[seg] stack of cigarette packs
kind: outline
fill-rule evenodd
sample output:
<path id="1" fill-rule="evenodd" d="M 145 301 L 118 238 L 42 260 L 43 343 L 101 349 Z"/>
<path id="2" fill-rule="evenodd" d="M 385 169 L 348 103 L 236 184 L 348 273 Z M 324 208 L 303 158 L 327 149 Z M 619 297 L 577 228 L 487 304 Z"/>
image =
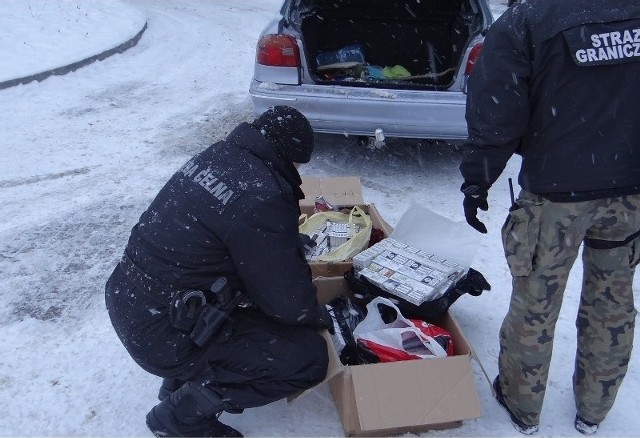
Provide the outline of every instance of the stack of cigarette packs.
<path id="1" fill-rule="evenodd" d="M 363 276 L 371 282 L 386 291 L 415 305 L 420 305 L 425 302 L 434 300 L 440 297 L 453 285 L 463 277 L 466 271 L 462 266 L 457 263 L 411 246 L 391 238 L 386 238 L 353 257 L 354 274 L 358 277 Z"/>
<path id="2" fill-rule="evenodd" d="M 331 252 L 346 242 L 354 235 L 360 231 L 360 225 L 354 224 L 326 221 L 324 225 L 315 231 L 311 238 L 317 245 L 306 253 L 307 260 L 315 260 L 322 255 Z"/>

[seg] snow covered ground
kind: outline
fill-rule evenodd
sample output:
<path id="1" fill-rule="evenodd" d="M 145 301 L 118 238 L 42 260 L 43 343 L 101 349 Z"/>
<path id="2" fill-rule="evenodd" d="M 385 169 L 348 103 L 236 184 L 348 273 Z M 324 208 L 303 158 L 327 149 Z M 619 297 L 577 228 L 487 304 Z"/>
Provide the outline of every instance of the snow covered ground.
<path id="1" fill-rule="evenodd" d="M 72 63 L 125 42 L 147 22 L 148 27 L 139 43 L 127 51 L 68 74 L 0 90 L 0 200 L 0 395 L 6 405 L 0 423 L 1 436 L 150 436 L 143 417 L 154 404 L 160 379 L 139 369 L 124 350 L 111 327 L 103 302 L 103 285 L 121 254 L 130 229 L 166 180 L 191 154 L 224 137 L 240 121 L 250 120 L 252 112 L 248 91 L 257 34 L 278 9 L 280 0 L 166 0 L 3 0 L 0 4 L 0 82 Z M 444 144 L 395 140 L 379 151 L 358 147 L 353 138 L 320 135 L 312 161 L 300 169 L 303 174 L 318 176 L 360 175 L 366 200 L 375 204 L 387 222 L 394 225 L 413 201 L 454 220 L 463 220 L 458 169 L 460 154 Z M 509 303 L 510 279 L 502 253 L 499 232 L 509 204 L 507 177 L 516 178 L 519 162 L 514 158 L 489 195 L 490 211 L 480 214 L 490 230 L 486 236 L 478 236 L 481 244 L 473 266 L 484 273 L 494 288 L 480 297 L 463 296 L 451 309 L 491 377 L 497 370 L 498 329 Z M 283 401 L 222 418 L 248 436 L 343 436 L 343 431 L 326 384 L 290 405 Z M 572 272 L 556 333 L 556 346 L 539 436 L 580 436 L 572 426 L 574 412 L 571 383 L 575 337 L 574 322 L 580 286 L 581 268 L 579 261 Z M 459 428 L 422 434 L 426 436 L 512 436 L 516 434 L 503 410 L 496 403 L 478 365 L 473 364 L 483 417 L 467 421 Z M 637 349 L 615 406 L 597 436 L 639 436 L 640 418 L 632 414 L 640 399 L 639 359 Z M 492 0 L 495 13 L 505 10 L 503 0 Z"/>

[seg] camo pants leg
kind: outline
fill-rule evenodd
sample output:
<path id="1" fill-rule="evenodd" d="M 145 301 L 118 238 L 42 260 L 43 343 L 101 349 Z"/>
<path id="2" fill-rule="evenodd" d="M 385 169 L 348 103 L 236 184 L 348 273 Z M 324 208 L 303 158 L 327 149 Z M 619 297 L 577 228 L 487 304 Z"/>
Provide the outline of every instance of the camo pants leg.
<path id="1" fill-rule="evenodd" d="M 583 263 L 584 269 L 582 294 L 576 324 L 578 334 L 576 359 L 573 379 L 575 401 L 578 414 L 590 422 L 599 423 L 604 419 L 614 403 L 617 392 L 626 373 L 634 339 L 634 323 L 636 314 L 632 286 L 634 270 L 640 256 L 640 243 L 637 238 L 625 245 L 613 248 L 592 248 L 586 241 L 583 250 Z"/>
<path id="2" fill-rule="evenodd" d="M 539 423 L 552 353 L 554 332 L 561 306 L 567 279 L 585 236 L 609 240 L 623 240 L 640 228 L 640 195 L 572 203 L 551 202 L 537 195 L 522 191 L 517 202 L 518 208 L 510 212 L 502 230 L 502 235 L 506 258 L 513 278 L 510 306 L 500 331 L 499 375 L 502 390 L 510 410 L 525 424 L 534 425 Z M 592 280 L 594 273 L 600 273 L 603 260 L 607 260 L 602 269 L 606 270 L 615 265 L 615 276 L 606 276 L 609 282 L 624 278 L 627 286 L 621 286 L 620 294 L 624 295 L 626 305 L 632 297 L 631 282 L 633 275 L 633 267 L 628 256 L 623 260 L 614 254 L 610 257 L 604 254 L 596 259 L 589 259 L 587 266 L 595 265 L 597 269 L 585 268 L 585 283 L 594 285 L 585 289 L 584 296 L 603 295 L 601 280 Z M 579 389 L 575 399 L 584 397 L 595 399 L 590 406 L 603 404 L 601 396 L 594 398 L 594 390 L 586 388 L 593 380 L 595 368 L 585 369 L 583 365 L 577 365 L 576 374 Z M 607 312 L 607 321 L 617 321 L 620 311 L 613 312 L 605 305 L 595 312 Z M 628 358 L 630 349 L 627 329 L 624 338 L 618 339 L 629 348 L 619 354 Z M 584 341 L 579 343 L 587 357 L 592 358 L 593 348 Z M 636 311 L 626 316 L 620 327 L 626 327 Z M 599 354 L 613 342 L 606 338 L 607 344 L 596 348 Z M 594 324 L 583 333 L 588 337 L 593 336 Z M 593 310 L 581 308 L 590 321 Z M 585 418 L 591 421 L 591 410 L 584 409 Z M 589 362 L 599 368 L 601 363 Z M 597 329 L 598 336 L 602 336 L 602 330 Z M 593 252 L 587 250 L 587 257 Z M 593 296 L 586 301 L 593 302 Z M 616 380 L 618 385 L 622 378 Z"/>

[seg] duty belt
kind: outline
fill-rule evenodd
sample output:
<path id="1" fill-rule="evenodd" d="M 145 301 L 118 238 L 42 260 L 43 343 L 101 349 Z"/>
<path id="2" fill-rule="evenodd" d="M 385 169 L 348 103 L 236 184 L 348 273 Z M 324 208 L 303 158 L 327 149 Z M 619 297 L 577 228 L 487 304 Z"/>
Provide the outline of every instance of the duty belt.
<path id="1" fill-rule="evenodd" d="M 219 277 L 213 282 L 209 291 L 187 290 L 164 285 L 138 268 L 125 253 L 119 265 L 125 274 L 144 294 L 166 306 L 172 326 L 184 332 L 188 332 L 191 340 L 200 347 L 206 346 L 239 303 L 243 297 L 243 292 L 232 288 L 225 277 Z"/>

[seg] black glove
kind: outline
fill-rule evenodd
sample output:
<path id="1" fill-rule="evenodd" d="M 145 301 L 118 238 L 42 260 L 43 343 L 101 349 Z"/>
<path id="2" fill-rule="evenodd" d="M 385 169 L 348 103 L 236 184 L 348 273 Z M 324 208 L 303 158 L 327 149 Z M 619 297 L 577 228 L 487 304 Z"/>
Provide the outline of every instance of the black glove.
<path id="1" fill-rule="evenodd" d="M 335 328 L 334 330 L 333 320 L 327 308 L 323 305 L 319 305 L 318 310 L 318 320 L 317 324 L 315 328 L 320 329 L 324 329 L 328 330 L 331 335 L 335 334 Z"/>
<path id="2" fill-rule="evenodd" d="M 491 286 L 483 275 L 483 274 L 470 267 L 464 279 L 459 282 L 456 286 L 456 289 L 462 294 L 467 293 L 473 296 L 477 296 L 481 295 L 483 291 L 487 291 L 491 290 Z"/>
<path id="3" fill-rule="evenodd" d="M 300 244 L 304 247 L 314 248 L 317 244 L 309 235 L 303 233 L 299 233 Z"/>
<path id="4" fill-rule="evenodd" d="M 464 183 L 461 188 L 464 195 L 463 205 L 465 217 L 468 224 L 481 233 L 486 234 L 487 230 L 486 226 L 477 218 L 477 210 L 480 209 L 484 211 L 488 211 L 487 190 L 475 185 L 471 185 Z"/>

